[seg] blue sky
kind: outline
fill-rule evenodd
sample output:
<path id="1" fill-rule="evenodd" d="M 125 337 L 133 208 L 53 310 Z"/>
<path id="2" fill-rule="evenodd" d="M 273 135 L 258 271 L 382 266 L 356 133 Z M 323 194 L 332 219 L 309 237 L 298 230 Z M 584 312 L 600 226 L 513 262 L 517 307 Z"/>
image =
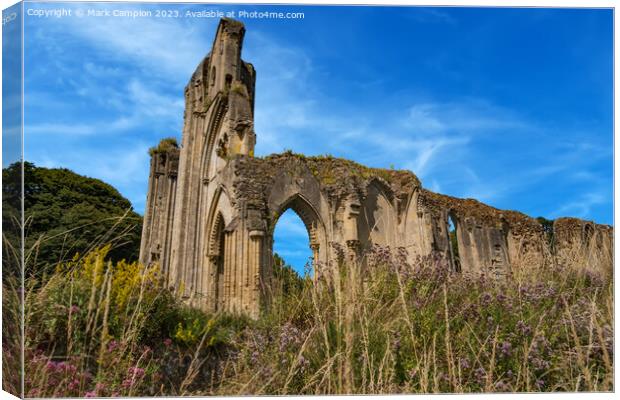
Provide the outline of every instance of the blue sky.
<path id="1" fill-rule="evenodd" d="M 466 8 L 275 6 L 165 5 L 168 10 L 276 10 L 305 12 L 304 20 L 244 20 L 247 31 L 242 57 L 255 65 L 257 76 L 255 123 L 258 156 L 289 149 L 311 155 L 327 153 L 376 167 L 411 169 L 429 189 L 455 196 L 476 198 L 498 208 L 515 209 L 536 217 L 573 216 L 613 224 L 613 15 L 611 10 Z M 209 50 L 218 20 L 201 18 L 26 18 L 25 83 L 26 159 L 42 167 L 64 167 L 111 183 L 142 212 L 145 204 L 149 161 L 146 150 L 164 136 L 181 136 L 183 110 L 183 89 L 195 67 Z M 301 268 L 309 255 L 306 232 L 292 212 L 282 216 L 276 231 L 276 251 Z M 157 9 L 156 5 L 120 4 L 67 5 L 72 8 Z M 59 8 L 56 4 L 27 4 L 27 8 Z"/>

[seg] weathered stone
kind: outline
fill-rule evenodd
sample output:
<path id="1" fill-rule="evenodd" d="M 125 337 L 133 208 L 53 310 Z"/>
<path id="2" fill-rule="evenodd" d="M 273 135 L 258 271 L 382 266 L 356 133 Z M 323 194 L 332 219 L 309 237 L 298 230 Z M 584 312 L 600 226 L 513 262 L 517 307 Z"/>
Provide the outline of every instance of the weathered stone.
<path id="1" fill-rule="evenodd" d="M 181 150 L 173 146 L 160 146 L 153 152 L 141 252 L 141 262 L 160 264 L 168 283 L 195 305 L 211 311 L 223 310 L 256 316 L 269 299 L 272 262 L 273 233 L 280 214 L 290 208 L 298 214 L 307 229 L 315 263 L 324 264 L 331 260 L 357 261 L 374 244 L 405 251 L 410 262 L 433 252 L 442 253 L 455 271 L 505 276 L 513 269 L 530 265 L 543 266 L 552 261 L 575 265 L 586 263 L 598 270 L 612 270 L 613 228 L 574 219 L 558 219 L 550 233 L 537 221 L 519 212 L 499 210 L 472 199 L 460 199 L 435 193 L 422 188 L 420 180 L 411 172 L 369 168 L 351 161 L 328 156 L 308 157 L 290 152 L 259 158 L 253 156 L 256 137 L 253 127 L 255 74 L 253 67 L 240 59 L 244 29 L 242 24 L 225 18 L 219 25 L 212 50 L 197 68 L 185 90 L 186 107 Z M 455 227 L 456 247 L 451 243 L 449 223 L 451 218 Z"/>

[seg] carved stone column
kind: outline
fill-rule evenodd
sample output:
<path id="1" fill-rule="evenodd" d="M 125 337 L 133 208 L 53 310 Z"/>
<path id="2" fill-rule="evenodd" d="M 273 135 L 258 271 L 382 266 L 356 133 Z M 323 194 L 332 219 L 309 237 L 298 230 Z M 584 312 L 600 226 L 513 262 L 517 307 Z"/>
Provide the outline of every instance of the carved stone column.
<path id="1" fill-rule="evenodd" d="M 253 230 L 248 233 L 250 238 L 248 256 L 248 275 L 250 279 L 248 288 L 250 291 L 247 302 L 244 306 L 250 316 L 256 318 L 259 316 L 261 303 L 265 297 L 265 288 L 269 285 L 263 280 L 267 279 L 262 271 L 266 268 L 261 261 L 264 260 L 263 253 L 265 232 L 261 230 Z"/>
<path id="2" fill-rule="evenodd" d="M 207 269 L 204 275 L 205 280 L 203 286 L 206 290 L 205 297 L 205 307 L 206 311 L 211 312 L 217 311 L 218 293 L 218 267 L 220 259 L 220 254 L 211 254 L 207 256 Z"/>

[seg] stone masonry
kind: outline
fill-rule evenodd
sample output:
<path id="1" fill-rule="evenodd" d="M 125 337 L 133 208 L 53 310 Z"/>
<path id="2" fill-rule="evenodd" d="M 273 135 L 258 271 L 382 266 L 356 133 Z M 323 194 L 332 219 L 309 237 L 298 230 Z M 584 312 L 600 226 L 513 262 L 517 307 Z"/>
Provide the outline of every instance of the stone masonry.
<path id="1" fill-rule="evenodd" d="M 273 231 L 280 215 L 289 208 L 295 211 L 306 226 L 315 263 L 319 265 L 342 256 L 343 249 L 352 259 L 359 259 L 373 244 L 404 250 L 412 263 L 420 256 L 441 252 L 455 271 L 503 276 L 515 268 L 543 266 L 550 261 L 610 272 L 613 266 L 613 232 L 611 227 L 571 218 L 556 219 L 551 227 L 519 212 L 499 210 L 472 199 L 460 199 L 431 192 L 423 188 L 419 179 L 412 172 L 369 168 L 350 161 L 327 156 L 309 157 L 288 152 L 261 158 L 253 156 L 256 135 L 253 128 L 255 73 L 254 66 L 240 59 L 245 29 L 240 22 L 224 18 L 219 24 L 212 50 L 198 66 L 185 89 L 185 113 L 181 148 L 169 141 L 161 143 L 152 153 L 151 165 L 140 258 L 143 264 L 158 263 L 168 284 L 193 304 L 206 310 L 244 313 L 256 317 L 268 301 L 272 263 Z M 451 245 L 450 220 L 455 230 L 457 246 Z"/>

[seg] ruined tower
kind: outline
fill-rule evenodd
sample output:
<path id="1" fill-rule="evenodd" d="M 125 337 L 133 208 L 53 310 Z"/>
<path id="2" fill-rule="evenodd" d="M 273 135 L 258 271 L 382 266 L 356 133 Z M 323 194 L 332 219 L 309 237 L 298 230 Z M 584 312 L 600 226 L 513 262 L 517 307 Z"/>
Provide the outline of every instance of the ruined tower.
<path id="1" fill-rule="evenodd" d="M 169 271 L 168 267 L 170 259 L 172 227 L 175 205 L 179 159 L 180 151 L 174 139 L 164 139 L 158 146 L 150 150 L 151 159 L 147 198 L 143 223 L 143 227 L 140 254 L 141 263 L 148 264 L 155 262 L 165 267 L 164 271 L 167 275 Z"/>
<path id="2" fill-rule="evenodd" d="M 363 266 L 365 252 L 377 246 L 403 253 L 412 265 L 420 255 L 439 254 L 453 271 L 465 273 L 482 273 L 499 277 L 506 276 L 512 269 L 530 265 L 539 266 L 547 262 L 580 263 L 586 260 L 591 268 L 610 272 L 613 265 L 613 232 L 611 227 L 573 219 L 557 219 L 553 227 L 543 226 L 538 221 L 519 212 L 499 210 L 472 199 L 460 199 L 427 191 L 412 172 L 371 168 L 349 161 L 328 156 L 308 157 L 289 152 L 260 158 L 254 157 L 254 94 L 256 75 L 252 65 L 240 59 L 245 29 L 241 23 L 223 18 L 218 27 L 211 51 L 198 66 L 185 89 L 185 111 L 181 147 L 167 139 L 153 149 L 140 255 L 141 263 L 159 263 L 167 284 L 192 304 L 206 310 L 244 313 L 254 317 L 269 303 L 274 228 L 280 216 L 289 208 L 298 214 L 307 229 L 315 265 L 327 265 L 333 261 L 344 261 Z"/>
<path id="3" fill-rule="evenodd" d="M 178 161 L 178 174 L 174 170 L 174 185 L 167 185 L 172 198 L 164 204 L 173 216 L 174 224 L 165 232 L 148 228 L 144 229 L 141 256 L 142 263 L 159 262 L 170 283 L 188 297 L 210 308 L 217 308 L 205 297 L 199 298 L 208 282 L 206 267 L 217 262 L 221 249 L 216 247 L 208 248 L 205 239 L 208 235 L 205 217 L 211 209 L 217 186 L 211 182 L 229 159 L 237 155 L 253 155 L 255 143 L 253 124 L 255 73 L 252 65 L 241 60 L 241 54 L 245 28 L 240 22 L 224 18 L 219 24 L 211 51 L 198 66 L 185 89 L 185 114 L 180 155 Z M 147 209 L 145 213 L 146 226 L 152 226 L 151 220 L 158 222 L 164 210 L 156 199 L 160 198 L 162 189 L 158 184 L 162 158 L 167 156 L 158 153 L 153 156 Z"/>

